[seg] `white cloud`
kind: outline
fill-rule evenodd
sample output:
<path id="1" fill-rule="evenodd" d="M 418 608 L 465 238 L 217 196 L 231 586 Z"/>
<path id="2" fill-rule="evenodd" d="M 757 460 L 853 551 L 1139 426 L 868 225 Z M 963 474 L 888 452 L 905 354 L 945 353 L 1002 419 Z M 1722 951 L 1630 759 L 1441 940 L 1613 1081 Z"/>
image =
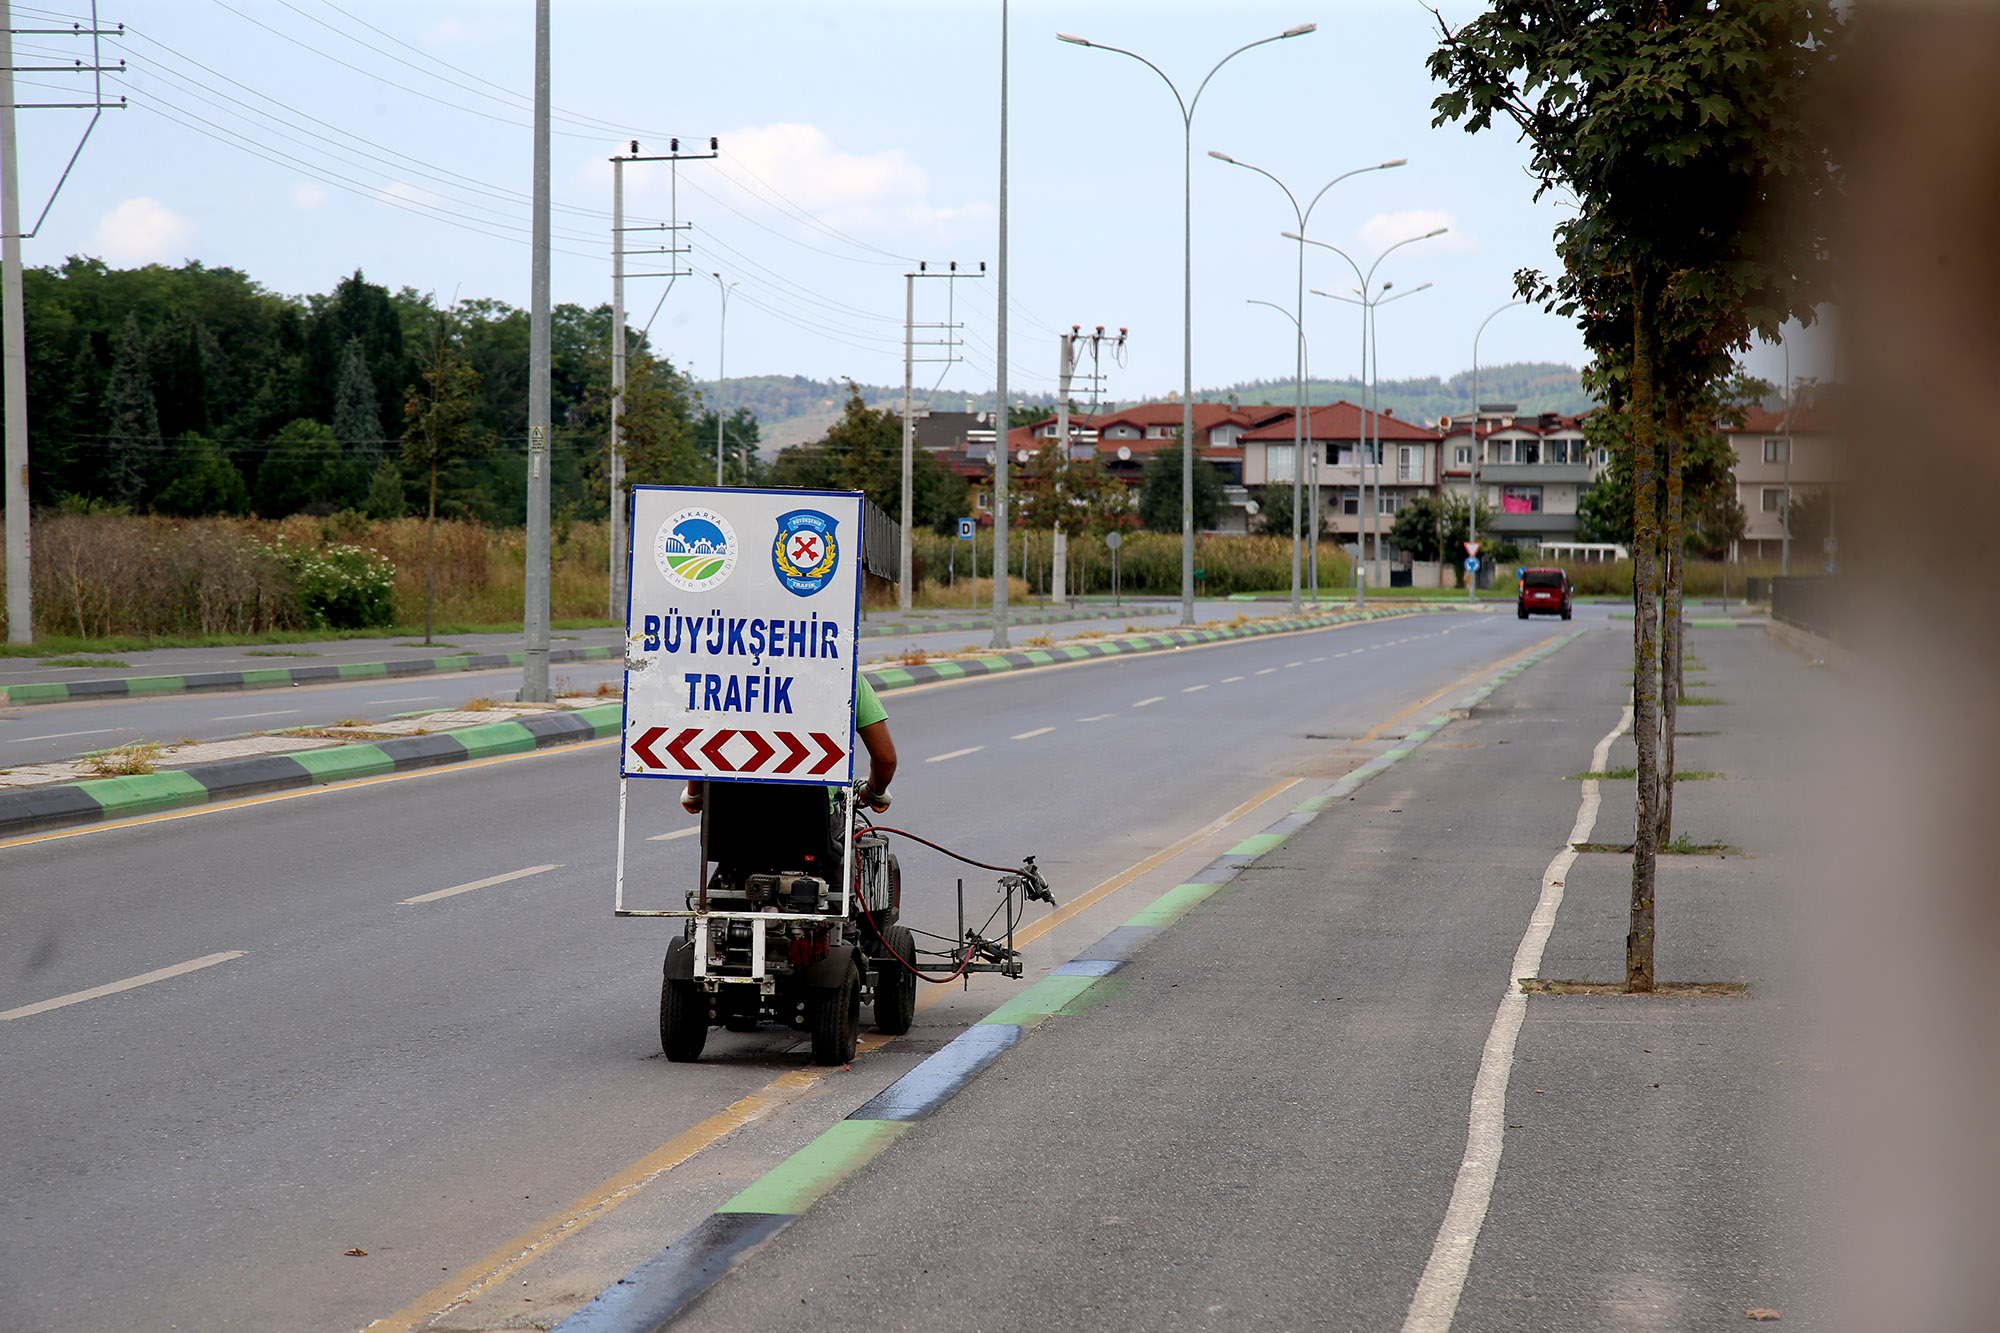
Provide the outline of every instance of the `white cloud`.
<path id="1" fill-rule="evenodd" d="M 100 220 L 95 233 L 96 244 L 103 258 L 116 264 L 129 265 L 178 260 L 187 257 L 181 249 L 193 232 L 193 225 L 151 197 L 138 197 L 123 201 Z"/>
<path id="2" fill-rule="evenodd" d="M 290 187 L 290 195 L 293 205 L 301 211 L 310 211 L 324 205 L 330 196 L 329 190 L 323 185 L 316 182 L 297 182 Z"/>
<path id="3" fill-rule="evenodd" d="M 1452 214 L 1435 210 L 1407 210 L 1373 216 L 1357 230 L 1357 235 L 1367 248 L 1377 252 L 1399 242 L 1423 235 L 1441 227 L 1451 228 L 1445 234 L 1427 242 L 1425 246 L 1449 253 L 1470 253 L 1480 248 L 1475 236 L 1458 228 Z"/>
<path id="4" fill-rule="evenodd" d="M 808 211 L 830 224 L 849 229 L 874 226 L 927 226 L 959 216 L 966 210 L 936 207 L 929 202 L 929 175 L 900 148 L 888 147 L 865 153 L 842 150 L 820 127 L 800 122 L 738 128 L 721 136 L 721 173 L 748 203 L 788 212 L 772 196 L 773 191 L 791 206 Z"/>

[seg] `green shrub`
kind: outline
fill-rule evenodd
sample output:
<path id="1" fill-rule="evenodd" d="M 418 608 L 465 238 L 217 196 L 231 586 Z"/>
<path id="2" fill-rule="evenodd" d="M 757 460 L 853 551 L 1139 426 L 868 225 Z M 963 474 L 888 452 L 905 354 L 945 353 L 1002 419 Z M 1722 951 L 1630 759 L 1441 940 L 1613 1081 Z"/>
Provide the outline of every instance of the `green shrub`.
<path id="1" fill-rule="evenodd" d="M 395 568 L 386 558 L 357 546 L 334 543 L 318 549 L 290 546 L 281 537 L 271 550 L 284 566 L 307 626 L 349 630 L 393 623 Z"/>

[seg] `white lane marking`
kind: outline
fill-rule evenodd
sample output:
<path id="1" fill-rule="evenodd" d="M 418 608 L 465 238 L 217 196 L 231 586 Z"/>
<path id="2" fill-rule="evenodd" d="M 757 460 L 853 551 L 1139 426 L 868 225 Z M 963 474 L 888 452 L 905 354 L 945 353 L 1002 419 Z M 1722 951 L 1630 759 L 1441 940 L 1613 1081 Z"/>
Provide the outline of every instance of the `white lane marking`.
<path id="1" fill-rule="evenodd" d="M 129 729 L 116 727 L 112 728 L 95 729 L 30 737 L 9 738 L 17 742 L 27 742 L 71 738 L 75 737 L 106 734 Z"/>
<path id="2" fill-rule="evenodd" d="M 228 951 L 213 954 L 119 981 L 1 1012 L 0 1021 L 22 1018 L 128 990 L 196 971 L 244 956 L 244 951 Z"/>
<path id="3" fill-rule="evenodd" d="M 927 758 L 925 763 L 937 763 L 976 753 L 983 749 L 983 746 L 973 746 Z"/>
<path id="4" fill-rule="evenodd" d="M 670 841 L 696 835 L 700 832 L 700 826 L 696 825 L 671 831 L 663 834 L 650 836 L 647 840 L 652 841 Z"/>
<path id="5" fill-rule="evenodd" d="M 541 874 L 561 867 L 558 863 L 531 867 L 420 895 L 400 901 L 399 905 L 416 905 Z"/>
<path id="6" fill-rule="evenodd" d="M 1310 659 L 1315 664 L 1324 662 L 1328 659 L 1323 656 Z"/>
<path id="7" fill-rule="evenodd" d="M 1031 739 L 1052 732 L 1055 728 L 1046 726 L 1015 735 L 1010 738 L 1017 741 Z"/>
<path id="8" fill-rule="evenodd" d="M 1209 685 L 1203 684 L 1199 684 L 1193 686 L 1182 688 L 1181 693 L 1189 693 L 1196 692 L 1207 689 Z"/>
<path id="9" fill-rule="evenodd" d="M 1110 714 L 1102 714 L 1091 717 L 1078 719 L 1083 723 L 1090 723 L 1108 719 L 1114 715 Z"/>
<path id="10" fill-rule="evenodd" d="M 415 702 L 434 701 L 441 696 L 410 696 L 366 701 L 359 706 L 366 707 L 381 704 L 387 704 L 403 702 Z"/>
<path id="11" fill-rule="evenodd" d="M 219 721 L 234 720 L 247 720 L 288 715 L 293 714 L 301 710 L 276 710 L 239 715 L 227 715 L 214 719 Z"/>
<path id="12" fill-rule="evenodd" d="M 1336 659 L 1345 657 L 1351 655 L 1351 652 L 1343 652 L 1333 655 Z"/>
<path id="13" fill-rule="evenodd" d="M 1296 668 L 1305 664 L 1301 661 L 1293 661 L 1285 664 L 1285 668 L 1288 669 Z"/>
<path id="14" fill-rule="evenodd" d="M 1162 701 L 1166 696 L 1155 696 L 1135 702 L 1131 707 L 1144 707 Z"/>
<path id="15" fill-rule="evenodd" d="M 1233 683 L 1242 681 L 1246 678 L 1240 675 L 1223 678 L 1222 683 Z"/>
<path id="16" fill-rule="evenodd" d="M 1512 962 L 1500 1004 L 1486 1041 L 1471 1099 L 1467 1143 L 1447 1210 L 1403 1325 L 1403 1333 L 1447 1333 L 1453 1321 L 1490 1202 L 1504 1143 L 1506 1091 L 1518 1036 L 1526 1014 L 1527 996 L 1519 988 L 1518 979 L 1537 975 L 1564 893 L 1565 878 L 1578 854 L 1573 845 L 1588 841 L 1600 808 L 1600 783 L 1585 779 L 1577 818 L 1563 849 L 1545 869 L 1540 898 Z M 1631 726 L 1634 710 L 1627 704 L 1617 725 L 1598 742 L 1592 754 L 1590 771 L 1604 771 L 1611 743 Z"/>
<path id="17" fill-rule="evenodd" d="M 1272 674 L 1277 668 L 1265 668 L 1252 673 L 1259 676 L 1266 674 Z"/>

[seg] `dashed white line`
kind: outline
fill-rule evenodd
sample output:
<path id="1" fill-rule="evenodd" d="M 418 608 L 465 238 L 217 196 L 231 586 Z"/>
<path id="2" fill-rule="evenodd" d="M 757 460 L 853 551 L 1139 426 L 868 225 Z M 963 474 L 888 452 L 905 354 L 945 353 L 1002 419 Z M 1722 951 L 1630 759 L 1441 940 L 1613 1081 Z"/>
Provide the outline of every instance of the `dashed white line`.
<path id="1" fill-rule="evenodd" d="M 1103 714 L 1079 719 L 1081 723 L 1091 723 L 1111 718 L 1114 714 Z"/>
<path id="2" fill-rule="evenodd" d="M 1315 664 L 1324 662 L 1328 659 L 1322 656 L 1323 657 L 1315 657 L 1309 660 Z"/>
<path id="3" fill-rule="evenodd" d="M 1252 673 L 1259 676 L 1266 674 L 1271 674 L 1275 672 L 1276 668 L 1265 668 Z"/>
<path id="4" fill-rule="evenodd" d="M 420 895 L 401 901 L 398 905 L 416 905 L 541 874 L 561 867 L 557 863 L 531 867 Z"/>
<path id="5" fill-rule="evenodd" d="M 218 717 L 216 721 L 237 720 L 248 720 L 295 714 L 299 710 L 275 710 L 270 711 L 238 715 L 229 715 Z"/>
<path id="6" fill-rule="evenodd" d="M 925 763 L 937 763 L 976 753 L 983 749 L 983 746 L 973 746 L 926 758 Z"/>
<path id="7" fill-rule="evenodd" d="M 1209 685 L 1203 684 L 1199 684 L 1183 688 L 1180 692 L 1185 693 L 1196 692 L 1207 689 Z"/>
<path id="8" fill-rule="evenodd" d="M 1031 739 L 1052 732 L 1055 728 L 1046 726 L 1012 736 L 1010 739 L 1017 741 Z"/>
<path id="9" fill-rule="evenodd" d="M 403 702 L 419 702 L 434 701 L 441 696 L 410 696 L 366 701 L 360 706 L 367 707 L 382 704 L 387 704 Z"/>
<path id="10" fill-rule="evenodd" d="M 22 1018 L 128 990 L 206 968 L 244 956 L 244 951 L 228 951 L 213 954 L 119 981 L 0 1012 L 0 1021 Z"/>
<path id="11" fill-rule="evenodd" d="M 1131 707 L 1144 707 L 1162 701 L 1166 696 L 1155 696 L 1135 702 Z"/>
<path id="12" fill-rule="evenodd" d="M 1288 669 L 1296 668 L 1304 665 L 1303 661 L 1293 661 L 1285 664 L 1285 668 Z"/>
<path id="13" fill-rule="evenodd" d="M 672 841 L 696 835 L 700 832 L 700 825 L 695 825 L 648 837 L 648 841 Z"/>
<path id="14" fill-rule="evenodd" d="M 1228 677 L 1223 679 L 1220 683 L 1233 683 L 1242 681 L 1246 678 L 1240 675 Z"/>
<path id="15" fill-rule="evenodd" d="M 22 742 L 40 741 L 106 734 L 129 729 L 130 728 L 104 728 L 53 734 L 40 736 L 9 738 L 15 741 Z"/>

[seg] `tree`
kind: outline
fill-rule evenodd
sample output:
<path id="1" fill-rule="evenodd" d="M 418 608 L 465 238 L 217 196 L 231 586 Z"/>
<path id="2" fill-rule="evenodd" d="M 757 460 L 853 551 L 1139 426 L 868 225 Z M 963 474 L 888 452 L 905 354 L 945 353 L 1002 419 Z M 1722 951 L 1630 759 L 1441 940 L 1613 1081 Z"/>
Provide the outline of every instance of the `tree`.
<path id="1" fill-rule="evenodd" d="M 1152 531 L 1177 533 L 1181 531 L 1182 479 L 1182 457 L 1181 448 L 1177 439 L 1172 445 L 1158 449 L 1148 458 L 1142 470 L 1138 512 L 1143 526 Z M 1192 495 L 1193 525 L 1197 530 L 1212 529 L 1223 499 L 1223 483 L 1220 475 L 1197 451 L 1193 469 L 1194 486 Z"/>
<path id="2" fill-rule="evenodd" d="M 1293 530 L 1294 483 L 1266 483 L 1255 488 L 1253 494 L 1258 507 L 1253 523 L 1253 530 L 1264 535 L 1291 537 Z M 1309 541 L 1315 537 L 1311 530 L 1313 507 L 1309 493 L 1298 497 L 1298 514 L 1302 538 Z M 1323 541 L 1330 533 L 1330 515 L 1327 505 L 1318 506 L 1320 526 L 1317 537 Z"/>
<path id="3" fill-rule="evenodd" d="M 407 509 L 402 470 L 394 459 L 384 457 L 378 463 L 369 481 L 368 489 L 362 504 L 362 511 L 371 519 L 389 519 L 402 517 Z"/>
<path id="4" fill-rule="evenodd" d="M 188 431 L 179 438 L 170 454 L 167 481 L 155 498 L 152 506 L 161 513 L 185 516 L 245 513 L 249 508 L 249 494 L 244 478 L 218 443 Z"/>
<path id="5" fill-rule="evenodd" d="M 407 428 L 402 444 L 404 460 L 427 474 L 425 642 L 431 642 L 434 599 L 434 534 L 440 469 L 488 450 L 492 438 L 474 430 L 475 395 L 480 381 L 479 373 L 467 362 L 459 338 L 448 315 L 440 313 L 433 334 L 430 359 L 421 374 L 421 384 L 411 386 L 405 397 L 404 411 Z"/>
<path id="6" fill-rule="evenodd" d="M 1406 502 L 1398 511 L 1388 535 L 1390 544 L 1411 554 L 1414 559 L 1427 562 L 1442 561 L 1449 542 L 1447 509 L 1445 501 L 1435 496 L 1419 495 Z"/>
<path id="7" fill-rule="evenodd" d="M 894 410 L 869 408 L 852 380 L 844 413 L 819 442 L 783 450 L 770 469 L 770 485 L 816 489 L 858 490 L 891 517 L 901 514 L 901 420 Z M 966 482 L 925 450 L 916 449 L 912 461 L 912 504 L 914 525 L 940 527 L 966 512 Z"/>
<path id="8" fill-rule="evenodd" d="M 755 414 L 745 407 L 739 407 L 722 419 L 725 478 L 729 485 L 754 486 L 764 484 L 769 468 L 756 452 L 760 436 L 760 424 Z M 717 428 L 717 410 L 711 406 L 701 411 L 691 422 L 691 435 L 698 453 L 704 460 L 704 475 L 711 478 L 715 475 Z"/>
<path id="9" fill-rule="evenodd" d="M 358 480 L 342 455 L 331 428 L 310 418 L 289 422 L 268 442 L 255 476 L 255 510 L 263 518 L 279 518 L 302 511 L 328 514 L 349 506 L 358 491 Z"/>
<path id="10" fill-rule="evenodd" d="M 343 452 L 363 465 L 370 476 L 382 452 L 381 420 L 375 385 L 361 339 L 356 336 L 349 339 L 342 358 L 335 392 L 332 428 Z"/>
<path id="11" fill-rule="evenodd" d="M 94 491 L 115 505 L 135 506 L 143 497 L 158 466 L 163 444 L 144 338 L 135 314 L 128 314 L 115 351 L 104 403 L 106 461 Z"/>

